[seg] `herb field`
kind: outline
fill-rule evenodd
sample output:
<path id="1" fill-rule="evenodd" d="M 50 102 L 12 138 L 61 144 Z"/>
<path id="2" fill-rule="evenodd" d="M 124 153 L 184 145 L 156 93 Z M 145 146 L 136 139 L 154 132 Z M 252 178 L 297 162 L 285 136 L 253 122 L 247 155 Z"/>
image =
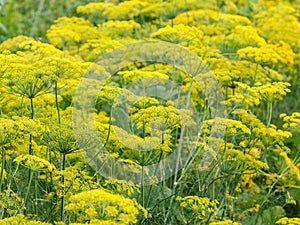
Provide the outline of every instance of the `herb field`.
<path id="1" fill-rule="evenodd" d="M 300 0 L 144 0 L 107 0 L 103 1 L 77 0 L 0 0 L 0 225 L 80 225 L 85 224 L 102 225 L 296 225 L 300 223 Z"/>

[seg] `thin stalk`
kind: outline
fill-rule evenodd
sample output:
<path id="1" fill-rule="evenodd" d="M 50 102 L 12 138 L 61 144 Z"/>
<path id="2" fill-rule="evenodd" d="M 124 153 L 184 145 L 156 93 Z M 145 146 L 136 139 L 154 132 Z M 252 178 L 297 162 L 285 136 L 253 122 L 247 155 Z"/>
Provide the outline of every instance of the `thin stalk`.
<path id="1" fill-rule="evenodd" d="M 275 186 L 279 181 L 281 179 L 287 174 L 289 169 L 290 169 L 290 165 L 284 168 L 284 169 L 279 176 L 278 175 L 276 179 L 273 183 L 269 189 L 268 193 L 265 196 L 264 201 L 260 204 L 259 211 L 260 212 L 269 199 L 270 195 L 271 197 L 272 191 L 273 191 Z"/>
<path id="2" fill-rule="evenodd" d="M 256 63 L 256 66 L 254 76 L 252 79 L 252 83 L 251 81 L 252 84 L 250 85 L 254 85 L 256 80 L 258 69 L 258 65 L 260 64 Z"/>
<path id="3" fill-rule="evenodd" d="M 149 190 L 146 203 L 146 208 L 147 208 L 150 202 L 151 190 L 152 192 L 153 185 L 151 185 L 149 189 Z M 161 150 L 161 151 L 158 162 L 162 162 L 161 161 L 163 153 L 163 150 Z M 159 163 L 157 163 L 157 165 L 154 172 L 154 176 L 156 175 L 159 165 Z M 161 144 L 164 144 L 164 132 L 162 132 L 162 137 Z"/>
<path id="4" fill-rule="evenodd" d="M 108 133 L 104 146 L 104 148 L 107 144 L 109 140 L 111 131 L 112 119 L 112 113 L 110 112 L 109 122 Z"/>
<path id="5" fill-rule="evenodd" d="M 25 197 L 24 204 L 26 208 L 26 202 L 29 194 L 29 190 L 31 185 L 33 173 L 32 172 L 29 168 L 28 170 L 28 177 L 29 177 L 27 185 L 27 191 Z M 31 96 L 30 100 L 31 112 L 31 119 L 34 119 L 35 114 L 33 98 Z M 33 139 L 32 134 L 29 134 L 29 155 L 33 155 L 33 151 L 32 146 Z M 25 207 L 25 211 L 26 213 L 26 209 Z"/>
<path id="6" fill-rule="evenodd" d="M 26 193 L 24 200 L 24 205 L 25 207 L 24 214 L 26 214 L 27 207 L 26 207 L 29 194 L 29 192 L 32 181 L 33 174 L 31 170 L 28 183 Z"/>
<path id="7" fill-rule="evenodd" d="M 144 191 L 145 193 L 144 184 L 144 166 L 142 166 L 142 176 L 141 180 L 142 178 L 141 182 L 141 186 L 142 200 L 142 205 L 144 208 L 145 200 L 145 195 Z"/>
<path id="8" fill-rule="evenodd" d="M 65 223 L 65 203 L 64 192 L 61 198 L 61 221 Z M 66 162 L 66 154 L 62 154 L 61 152 L 61 166 L 60 170 L 63 171 L 65 170 Z M 61 175 L 61 180 L 60 180 L 62 185 L 64 185 L 64 177 L 65 176 Z M 64 186 L 62 187 L 63 189 L 64 191 Z"/>
<path id="9" fill-rule="evenodd" d="M 60 126 L 61 122 L 61 119 L 60 110 L 58 102 L 58 85 L 56 80 L 55 82 L 54 86 L 55 85 L 54 89 L 55 93 L 55 102 L 57 113 L 58 123 Z"/>
<path id="10" fill-rule="evenodd" d="M 35 113 L 34 109 L 34 105 L 33 98 L 30 98 L 31 113 L 31 119 L 34 119 Z M 32 155 L 33 154 L 32 147 L 32 136 L 30 133 L 29 142 L 29 155 Z"/>
<path id="11" fill-rule="evenodd" d="M 11 177 L 7 183 L 6 188 L 7 192 L 6 193 L 5 199 L 9 199 L 10 197 L 9 198 L 11 188 L 10 188 L 12 184 L 12 181 L 16 174 L 18 170 L 19 166 L 19 164 L 17 164 L 17 165 L 14 172 L 9 174 L 11 174 L 10 178 Z M 1 220 L 5 217 L 6 211 L 7 210 L 2 210 L 0 217 L 0 221 Z M 18 212 L 19 213 L 21 213 L 19 209 Z"/>
<path id="12" fill-rule="evenodd" d="M 38 188 L 37 183 L 37 179 L 34 179 L 35 194 L 35 202 L 34 206 L 35 210 L 35 215 L 38 215 L 38 208 L 37 204 L 39 203 L 37 203 L 38 195 L 38 191 L 37 193 Z"/>
<path id="13" fill-rule="evenodd" d="M 65 207 L 64 188 L 64 176 L 62 173 L 60 180 L 61 186 L 62 184 L 63 194 L 61 198 L 61 206 L 60 210 L 61 214 L 61 221 L 65 223 Z M 55 103 L 57 112 L 57 116 L 59 128 L 59 130 L 61 125 L 61 117 L 59 105 L 58 98 L 58 84 L 56 80 L 54 84 L 55 99 Z M 66 164 L 66 155 L 60 147 L 59 152 L 60 150 L 60 170 L 61 172 L 65 170 Z M 60 132 L 60 138 L 59 136 L 60 140 L 62 135 L 61 133 L 61 129 Z"/>
<path id="14" fill-rule="evenodd" d="M 267 123 L 267 127 L 269 127 L 271 123 L 272 116 L 273 106 L 272 102 L 268 102 L 267 107 L 267 112 L 268 116 Z"/>
<path id="15" fill-rule="evenodd" d="M 0 194 L 2 191 L 2 183 L 4 179 L 4 175 L 5 163 L 5 149 L 3 145 L 2 148 L 2 162 L 0 176 Z"/>
<path id="16" fill-rule="evenodd" d="M 177 184 L 178 174 L 179 165 L 181 158 L 181 153 L 183 142 L 184 134 L 185 130 L 185 126 L 182 126 L 180 135 L 180 139 L 179 142 L 177 155 L 175 167 L 174 180 L 172 191 L 173 196 L 171 197 L 170 204 L 170 209 L 171 209 L 172 206 L 175 198 L 174 192 L 175 194 L 176 190 L 178 183 Z M 186 109 L 190 108 L 189 107 L 189 105 L 191 98 L 192 89 L 193 85 L 191 81 L 190 86 L 188 92 L 186 104 Z M 167 221 L 169 215 L 171 211 L 172 210 L 169 210 L 168 210 L 167 214 L 164 220 L 164 221 L 166 225 Z"/>
<path id="17" fill-rule="evenodd" d="M 50 175 L 50 182 L 51 184 L 49 188 L 49 192 L 52 192 L 53 188 L 53 174 L 51 170 Z M 48 147 L 47 151 L 47 155 L 49 155 L 49 161 L 52 165 L 52 160 L 51 151 Z"/>

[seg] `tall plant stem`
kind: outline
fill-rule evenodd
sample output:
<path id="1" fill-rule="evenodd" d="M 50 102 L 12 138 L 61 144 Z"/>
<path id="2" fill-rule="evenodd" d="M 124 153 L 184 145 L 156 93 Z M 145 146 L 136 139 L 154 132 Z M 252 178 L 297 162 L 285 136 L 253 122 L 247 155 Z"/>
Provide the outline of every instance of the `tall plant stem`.
<path id="1" fill-rule="evenodd" d="M 60 182 L 62 186 L 63 190 L 63 194 L 61 198 L 61 210 L 60 208 L 61 214 L 61 221 L 64 222 L 65 222 L 65 207 L 64 188 L 64 179 L 65 179 L 63 174 L 61 174 Z M 56 80 L 54 84 L 55 99 L 55 103 L 57 112 L 57 116 L 59 129 L 60 129 L 61 123 L 61 117 L 59 105 L 58 98 L 58 85 Z M 60 170 L 61 172 L 65 170 L 66 164 L 66 154 L 63 153 L 63 149 L 61 149 L 61 144 L 59 149 L 60 153 Z M 58 138 L 61 139 L 62 133 L 61 135 L 61 130 L 59 130 L 60 137 Z"/>
<path id="2" fill-rule="evenodd" d="M 145 194 L 144 179 L 144 166 L 142 166 L 142 174 L 141 183 L 141 187 L 142 201 L 142 205 L 144 208 L 145 204 Z"/>
<path id="3" fill-rule="evenodd" d="M 5 163 L 5 149 L 3 145 L 2 147 L 2 155 L 1 153 L 2 157 L 1 171 L 0 174 L 0 194 L 2 191 L 2 183 L 4 179 L 4 175 Z"/>
<path id="4" fill-rule="evenodd" d="M 65 223 L 65 204 L 64 191 L 63 193 L 63 194 L 61 198 L 61 221 Z M 61 154 L 61 166 L 60 170 L 63 171 L 65 170 L 66 160 L 66 155 L 62 153 Z M 64 175 L 61 175 L 61 177 L 60 181 L 63 186 L 64 184 Z M 64 190 L 64 186 L 62 187 L 63 189 Z"/>
<path id="5" fill-rule="evenodd" d="M 26 194 L 25 195 L 24 201 L 25 211 L 24 209 L 25 213 L 23 214 L 26 214 L 27 207 L 26 207 L 28 199 L 30 187 L 31 185 L 33 175 L 32 170 L 29 174 L 29 178 L 27 186 Z"/>
<path id="6" fill-rule="evenodd" d="M 172 191 L 172 196 L 170 200 L 170 209 L 171 209 L 172 206 L 174 202 L 175 197 L 175 193 L 178 185 L 177 180 L 178 182 L 178 170 L 180 167 L 181 154 L 183 143 L 184 136 L 185 130 L 185 126 L 183 125 L 181 129 L 179 142 L 178 146 L 176 162 L 175 161 L 175 166 L 174 181 Z M 191 81 L 187 95 L 186 105 L 186 109 L 190 108 L 189 107 L 193 85 L 193 84 Z M 165 218 L 164 219 L 165 224 L 166 224 L 171 210 L 168 211 Z"/>
<path id="7" fill-rule="evenodd" d="M 268 117 L 267 122 L 267 127 L 269 127 L 271 123 L 272 115 L 273 111 L 272 113 L 273 109 L 273 105 L 272 102 L 268 102 L 267 107 L 267 119 Z"/>
<path id="8" fill-rule="evenodd" d="M 58 85 L 56 80 L 54 85 L 55 97 L 55 102 L 57 113 L 58 124 L 60 125 L 61 123 L 61 118 L 59 105 L 58 100 Z"/>
<path id="9" fill-rule="evenodd" d="M 33 98 L 30 98 L 31 113 L 31 119 L 34 119 L 35 112 L 34 109 L 34 105 Z M 29 141 L 29 155 L 32 155 L 33 154 L 32 147 L 32 134 L 30 134 Z"/>
<path id="10" fill-rule="evenodd" d="M 25 197 L 24 204 L 26 207 L 27 198 L 28 200 L 29 190 L 31 185 L 32 177 L 32 172 L 29 168 L 28 171 L 28 176 L 27 191 Z M 31 132 L 29 135 L 29 155 L 33 155 L 33 151 L 32 146 L 33 138 Z M 34 108 L 34 104 L 32 96 L 30 99 L 31 113 L 31 119 L 34 119 L 35 113 Z M 25 211 L 26 213 L 26 208 Z"/>

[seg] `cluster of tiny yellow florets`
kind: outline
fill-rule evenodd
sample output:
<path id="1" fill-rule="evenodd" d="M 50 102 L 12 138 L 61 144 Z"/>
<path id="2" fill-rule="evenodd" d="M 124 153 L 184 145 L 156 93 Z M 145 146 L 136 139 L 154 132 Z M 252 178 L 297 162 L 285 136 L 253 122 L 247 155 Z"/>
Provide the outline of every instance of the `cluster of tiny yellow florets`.
<path id="1" fill-rule="evenodd" d="M 76 222 L 82 222 L 89 221 L 93 224 L 99 223 L 112 222 L 116 224 L 124 225 L 133 224 L 137 222 L 137 217 L 139 210 L 143 209 L 144 213 L 146 213 L 146 211 L 134 201 L 117 194 L 113 194 L 107 191 L 99 189 L 96 189 L 85 192 L 82 192 L 71 197 L 67 206 L 66 205 L 66 209 L 69 214 L 71 219 L 76 218 Z"/>
<path id="2" fill-rule="evenodd" d="M 283 128 L 287 129 L 288 128 L 295 128 L 299 126 L 300 122 L 300 114 L 299 112 L 296 112 L 292 113 L 289 117 L 288 115 L 284 113 L 280 115 L 280 119 L 281 117 L 284 123 L 283 126 Z"/>
<path id="3" fill-rule="evenodd" d="M 213 222 L 208 225 L 241 225 L 241 223 L 232 221 L 233 220 L 223 220 L 225 221 Z"/>
<path id="4" fill-rule="evenodd" d="M 4 219 L 0 221 L 0 225 L 21 225 L 19 224 L 26 225 L 50 225 L 50 223 L 43 222 L 31 220 L 32 219 L 27 218 L 23 215 L 17 215 L 12 217 Z"/>
<path id="5" fill-rule="evenodd" d="M 186 211 L 186 213 L 190 213 L 189 212 L 193 214 L 192 217 L 194 217 L 198 219 L 203 218 L 205 217 L 207 213 L 211 213 L 216 211 L 218 209 L 217 205 L 220 203 L 216 200 L 211 201 L 209 198 L 205 197 L 194 196 L 190 196 L 182 197 L 178 196 L 177 198 L 176 196 L 176 200 L 180 202 L 180 206 L 181 210 Z"/>
<path id="6" fill-rule="evenodd" d="M 298 218 L 289 218 L 286 217 L 282 218 L 276 222 L 276 224 L 281 225 L 296 225 L 300 223 L 300 219 Z"/>

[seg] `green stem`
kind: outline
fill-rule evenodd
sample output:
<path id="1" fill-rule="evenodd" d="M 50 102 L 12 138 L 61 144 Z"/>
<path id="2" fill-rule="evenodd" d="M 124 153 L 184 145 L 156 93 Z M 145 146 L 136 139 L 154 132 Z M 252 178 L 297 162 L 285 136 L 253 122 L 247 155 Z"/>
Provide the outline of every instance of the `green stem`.
<path id="1" fill-rule="evenodd" d="M 272 102 L 268 102 L 267 108 L 268 114 L 267 127 L 269 127 L 271 123 L 272 116 L 273 106 Z"/>
<path id="2" fill-rule="evenodd" d="M 33 98 L 30 98 L 31 114 L 31 119 L 34 119 L 35 112 L 34 109 L 34 105 Z"/>
<path id="3" fill-rule="evenodd" d="M 61 206 L 60 210 L 61 214 L 61 221 L 65 223 L 65 207 L 64 188 L 64 181 L 65 179 L 63 174 L 62 174 L 60 180 L 61 186 L 62 184 L 63 194 L 61 198 Z M 54 84 L 55 99 L 55 103 L 57 112 L 57 116 L 59 128 L 59 130 L 61 125 L 61 117 L 59 105 L 58 98 L 58 85 L 56 80 Z M 60 171 L 62 172 L 65 170 L 66 164 L 66 157 L 65 153 L 62 152 L 63 149 L 59 148 L 60 154 Z M 62 135 L 61 133 L 61 129 L 60 132 L 60 138 L 59 136 L 60 140 Z"/>
<path id="4" fill-rule="evenodd" d="M 57 81 L 55 81 L 55 85 L 54 89 L 55 93 L 55 103 L 57 112 L 58 122 L 59 126 L 61 123 L 61 118 L 59 105 L 58 100 L 58 86 Z"/>
<path id="5" fill-rule="evenodd" d="M 111 131 L 112 119 L 112 115 L 110 111 L 110 113 L 109 122 L 108 133 L 104 146 L 104 148 L 107 144 L 109 140 Z"/>
<path id="6" fill-rule="evenodd" d="M 65 206 L 64 189 L 64 175 L 61 175 L 61 181 L 60 179 L 62 186 L 63 190 L 63 194 L 61 198 L 61 221 L 65 223 Z M 61 153 L 61 166 L 60 170 L 63 171 L 65 170 L 66 162 L 66 155 L 63 153 Z"/>
<path id="7" fill-rule="evenodd" d="M 34 107 L 33 98 L 30 98 L 31 113 L 31 119 L 34 119 L 35 111 L 34 112 Z M 32 147 L 32 134 L 30 134 L 29 141 L 29 155 L 32 155 L 33 154 Z"/>
<path id="8" fill-rule="evenodd" d="M 27 192 L 25 197 L 24 204 L 26 207 L 27 197 L 28 199 L 29 190 L 31 185 L 33 173 L 32 172 L 29 168 L 28 171 L 28 176 L 29 178 L 27 186 Z M 33 139 L 32 134 L 29 134 L 29 155 L 33 155 L 33 151 L 32 147 Z M 31 114 L 31 119 L 34 119 L 35 112 L 34 109 L 34 105 L 33 98 L 30 98 Z M 25 207 L 25 211 L 26 213 L 26 209 Z"/>
<path id="9" fill-rule="evenodd" d="M 29 192 L 32 181 L 33 174 L 32 171 L 29 173 L 29 179 L 27 187 L 26 194 L 24 200 L 24 205 L 25 207 L 24 214 L 26 214 L 27 207 L 26 207 L 29 194 Z"/>
<path id="10" fill-rule="evenodd" d="M 144 191 L 145 193 L 144 184 L 144 164 L 142 167 L 142 175 L 141 186 L 142 200 L 142 205 L 144 208 L 145 204 L 145 195 Z"/>
<path id="11" fill-rule="evenodd" d="M 35 202 L 34 206 L 35 210 L 35 215 L 38 215 L 38 210 L 37 212 L 38 208 L 38 204 L 37 201 L 38 197 L 38 193 L 37 189 L 38 191 L 37 179 L 34 179 L 34 183 L 35 193 L 35 197 L 34 204 Z"/>
<path id="12" fill-rule="evenodd" d="M 1 167 L 0 180 L 0 194 L 2 190 L 2 183 L 4 179 L 4 175 L 5 163 L 5 149 L 3 145 L 2 148 L 2 163 Z"/>
<path id="13" fill-rule="evenodd" d="M 173 184 L 172 191 L 173 196 L 171 197 L 170 204 L 170 208 L 172 207 L 175 197 L 176 187 L 177 189 L 178 183 L 178 172 L 180 164 L 182 147 L 183 146 L 183 142 L 185 130 L 185 126 L 183 125 L 181 128 L 180 137 L 178 147 L 176 160 L 175 165 L 174 180 Z M 190 86 L 187 94 L 186 109 L 190 108 L 189 107 L 190 101 L 191 100 L 191 96 L 193 84 L 191 81 Z M 166 217 L 164 218 L 164 222 L 167 223 L 168 218 L 171 211 L 170 209 L 167 213 Z"/>
<path id="14" fill-rule="evenodd" d="M 19 166 L 19 164 L 17 164 L 15 169 L 14 172 L 10 173 L 10 178 L 7 182 L 6 189 L 6 194 L 5 199 L 9 199 L 10 197 L 10 192 L 13 180 L 16 181 L 15 176 L 18 170 Z M 5 218 L 6 213 L 6 209 L 2 207 L 3 210 L 2 211 L 0 216 L 0 220 L 3 220 L 1 219 Z M 19 208 L 17 211 L 17 215 L 18 214 L 22 213 Z M 22 206 L 21 209 L 23 208 Z"/>
<path id="15" fill-rule="evenodd" d="M 251 85 L 252 87 L 255 83 L 257 75 L 258 69 L 258 65 L 260 64 L 256 63 L 256 66 L 254 76 L 252 79 Z"/>
<path id="16" fill-rule="evenodd" d="M 262 209 L 263 210 L 264 205 L 266 204 L 269 199 L 271 195 L 274 190 L 275 185 L 279 182 L 279 180 L 286 176 L 286 173 L 287 175 L 289 168 L 290 170 L 290 165 L 285 168 L 284 169 L 272 184 L 269 189 L 263 201 L 260 205 L 259 209 L 259 213 Z"/>
<path id="17" fill-rule="evenodd" d="M 147 196 L 146 205 L 145 204 L 146 208 L 148 207 L 150 203 L 150 199 L 153 186 L 154 185 L 150 185 L 149 191 Z M 162 149 L 160 154 L 159 161 L 157 162 L 161 162 L 162 157 L 163 153 Z M 158 163 L 156 167 L 154 173 L 154 177 L 156 174 L 158 169 L 159 163 Z"/>

